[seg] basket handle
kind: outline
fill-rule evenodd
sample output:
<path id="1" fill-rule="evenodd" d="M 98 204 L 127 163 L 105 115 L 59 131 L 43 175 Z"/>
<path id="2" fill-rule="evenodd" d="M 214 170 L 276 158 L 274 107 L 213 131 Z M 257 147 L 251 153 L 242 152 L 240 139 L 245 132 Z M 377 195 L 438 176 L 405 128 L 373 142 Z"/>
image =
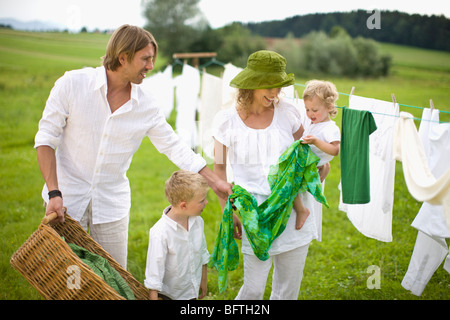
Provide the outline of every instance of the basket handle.
<path id="1" fill-rule="evenodd" d="M 54 211 L 45 216 L 44 217 L 41 222 L 41 223 L 45 224 L 49 224 L 52 221 L 58 217 L 58 216 L 57 212 Z M 65 214 L 67 210 L 66 207 L 63 207 L 64 213 Z"/>

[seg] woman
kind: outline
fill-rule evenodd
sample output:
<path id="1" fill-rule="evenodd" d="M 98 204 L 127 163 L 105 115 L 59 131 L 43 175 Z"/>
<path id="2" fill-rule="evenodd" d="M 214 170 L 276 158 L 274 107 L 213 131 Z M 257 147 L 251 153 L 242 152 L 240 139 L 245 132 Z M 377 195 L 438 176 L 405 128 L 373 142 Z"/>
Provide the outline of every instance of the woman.
<path id="1" fill-rule="evenodd" d="M 304 131 L 299 111 L 293 106 L 279 97 L 282 88 L 293 85 L 295 80 L 293 74 L 285 74 L 286 59 L 273 51 L 262 50 L 249 55 L 247 67 L 230 82 L 231 87 L 239 88 L 236 106 L 222 111 L 215 117 L 214 133 L 215 145 L 214 170 L 219 177 L 226 179 L 227 158 L 229 160 L 233 173 L 234 183 L 243 187 L 256 198 L 259 206 L 270 194 L 270 188 L 267 179 L 270 166 L 276 164 L 279 157 L 293 142 L 301 137 Z M 264 262 L 255 256 L 245 234 L 241 232 L 241 226 L 237 216 L 233 216 L 238 229 L 237 237 L 242 237 L 242 251 L 244 259 L 244 283 L 235 299 L 262 299 L 265 289 L 268 274 L 273 262 L 274 266 L 271 299 L 298 299 L 303 270 L 310 242 L 317 237 L 315 219 L 310 215 L 300 230 L 295 229 L 295 213 L 290 215 L 285 229 L 274 241 L 269 251 L 269 259 Z M 309 205 L 310 201 L 305 194 L 301 194 L 305 206 Z M 222 210 L 226 202 L 221 199 Z"/>

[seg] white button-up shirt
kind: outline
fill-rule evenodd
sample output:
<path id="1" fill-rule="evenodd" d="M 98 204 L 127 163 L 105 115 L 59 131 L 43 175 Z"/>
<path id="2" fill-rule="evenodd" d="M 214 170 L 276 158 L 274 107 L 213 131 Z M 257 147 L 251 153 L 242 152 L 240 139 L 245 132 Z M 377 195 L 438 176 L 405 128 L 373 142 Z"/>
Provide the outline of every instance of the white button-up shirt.
<path id="1" fill-rule="evenodd" d="M 58 183 L 69 215 L 79 221 L 92 199 L 93 223 L 105 223 L 119 220 L 127 215 L 131 204 L 130 187 L 126 173 L 129 168 L 133 155 L 139 147 L 144 137 L 148 136 L 159 152 L 164 153 L 177 167 L 198 173 L 206 164 L 206 161 L 183 143 L 170 126 L 150 93 L 142 89 L 139 85 L 131 84 L 131 99 L 112 114 L 107 99 L 107 86 L 106 71 L 103 67 L 87 68 L 65 72 L 64 76 L 57 80 L 47 101 L 35 140 L 35 147 L 46 145 L 56 149 Z M 45 184 L 42 193 L 44 200 L 48 201 L 48 190 Z"/>
<path id="2" fill-rule="evenodd" d="M 202 266 L 208 263 L 209 259 L 204 231 L 204 220 L 199 216 L 189 217 L 188 224 L 189 232 L 182 226 L 167 216 L 166 214 L 171 207 L 167 207 L 164 211 L 160 220 L 150 229 L 148 250 L 144 284 L 148 288 L 159 292 L 174 300 L 185 300 L 198 298 L 202 274 Z"/>

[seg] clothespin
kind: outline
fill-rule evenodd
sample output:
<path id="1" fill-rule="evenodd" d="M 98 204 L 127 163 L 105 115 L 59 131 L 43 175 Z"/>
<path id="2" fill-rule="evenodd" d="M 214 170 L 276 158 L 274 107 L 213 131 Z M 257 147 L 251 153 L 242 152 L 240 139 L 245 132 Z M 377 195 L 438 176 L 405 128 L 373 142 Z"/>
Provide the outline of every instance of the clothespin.
<path id="1" fill-rule="evenodd" d="M 395 107 L 396 103 L 397 105 L 396 99 L 394 94 L 392 92 L 392 99 Z"/>
<path id="2" fill-rule="evenodd" d="M 430 99 L 430 108 L 432 112 L 434 109 L 434 105 L 432 99 Z"/>
<path id="3" fill-rule="evenodd" d="M 352 96 L 354 93 L 355 87 L 353 86 L 350 92 L 349 97 L 349 104 L 350 106 L 350 101 L 352 97 Z"/>

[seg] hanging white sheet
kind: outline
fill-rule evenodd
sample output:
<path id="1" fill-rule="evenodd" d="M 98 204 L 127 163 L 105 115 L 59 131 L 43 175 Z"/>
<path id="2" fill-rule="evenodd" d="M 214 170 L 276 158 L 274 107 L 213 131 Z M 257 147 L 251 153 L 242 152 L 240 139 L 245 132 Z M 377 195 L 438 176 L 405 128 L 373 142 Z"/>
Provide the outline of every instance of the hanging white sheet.
<path id="1" fill-rule="evenodd" d="M 176 80 L 177 116 L 175 125 L 177 133 L 185 143 L 193 149 L 197 146 L 197 132 L 196 115 L 199 104 L 200 80 L 200 75 L 199 70 L 185 63 L 183 66 L 182 73 Z"/>
<path id="2" fill-rule="evenodd" d="M 172 74 L 173 68 L 169 64 L 163 72 L 158 72 L 144 80 L 141 85 L 144 89 L 150 91 L 153 95 L 161 109 L 166 119 L 168 119 L 173 109 L 174 105 L 174 82 L 172 78 Z"/>
<path id="3" fill-rule="evenodd" d="M 223 81 L 222 86 L 222 108 L 226 108 L 231 106 L 235 104 L 236 98 L 237 89 L 230 86 L 230 82 L 239 72 L 243 70 L 242 68 L 234 66 L 233 64 L 229 63 L 224 66 L 224 72 L 222 78 Z"/>
<path id="4" fill-rule="evenodd" d="M 393 134 L 395 125 L 398 120 L 399 108 L 398 104 L 391 102 L 382 101 L 370 98 L 361 97 L 352 95 L 349 99 L 349 108 L 373 112 L 372 113 L 378 129 L 369 136 L 370 189 L 370 202 L 366 204 L 343 204 L 341 192 L 339 207 L 340 210 L 346 212 L 349 219 L 358 231 L 368 237 L 381 241 L 388 242 L 392 242 L 392 217 L 394 194 L 395 172 L 395 160 L 392 153 Z"/>
<path id="5" fill-rule="evenodd" d="M 212 126 L 214 117 L 221 108 L 222 104 L 222 79 L 213 75 L 203 72 L 202 77 L 202 82 L 200 106 L 199 125 L 199 141 L 204 155 L 211 159 L 214 159 L 214 140 L 212 136 Z"/>

